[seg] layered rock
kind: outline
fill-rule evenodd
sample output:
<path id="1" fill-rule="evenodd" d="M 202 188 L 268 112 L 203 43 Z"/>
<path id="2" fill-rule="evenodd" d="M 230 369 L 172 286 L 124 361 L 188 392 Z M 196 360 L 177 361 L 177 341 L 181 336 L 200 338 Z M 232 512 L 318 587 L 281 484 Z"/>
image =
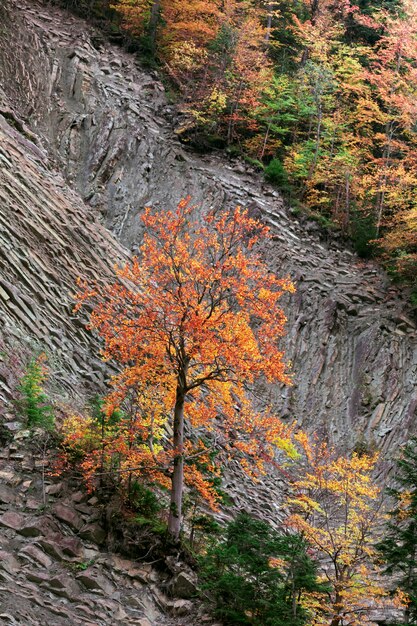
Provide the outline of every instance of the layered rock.
<path id="1" fill-rule="evenodd" d="M 53 171 L 45 153 L 34 142 L 9 123 L 15 118 L 0 116 L 0 301 L 2 341 L 8 354 L 16 350 L 19 342 L 27 345 L 28 351 L 45 350 L 52 356 L 55 379 L 61 389 L 70 391 L 80 385 L 80 377 L 97 387 L 103 384 L 104 365 L 99 360 L 95 343 L 73 311 L 77 277 L 104 280 L 112 275 L 112 267 L 116 259 L 122 259 L 125 253 L 76 194 L 72 193 L 60 175 Z M 8 391 L 8 366 L 6 362 L 0 376 L 0 396 L 4 399 Z"/>
<path id="2" fill-rule="evenodd" d="M 65 480 L 57 482 L 50 474 L 51 460 L 45 452 L 46 434 L 39 430 L 33 434 L 28 431 L 17 431 L 9 445 L 0 448 L 0 624 L 7 626 L 69 626 L 180 626 L 185 623 L 190 626 L 212 623 L 195 599 L 195 593 L 184 596 L 184 587 L 187 574 L 183 572 L 183 580 L 177 575 L 179 589 L 168 594 L 167 571 L 158 571 L 148 563 L 139 562 L 102 551 L 104 530 L 101 523 L 103 505 L 98 506 L 97 499 L 84 491 L 75 491 Z"/>
<path id="3" fill-rule="evenodd" d="M 362 262 L 335 240 L 325 240 L 314 225 L 285 210 L 281 197 L 243 164 L 225 160 L 222 155 L 197 156 L 177 141 L 165 118 L 171 114 L 159 80 L 141 70 L 134 58 L 96 38 L 81 20 L 35 1 L 6 0 L 1 35 L 0 77 L 5 89 L 3 104 L 24 120 L 54 164 L 62 172 L 68 185 L 81 195 L 88 208 L 79 208 L 78 227 L 73 226 L 74 246 L 70 238 L 49 252 L 53 261 L 48 261 L 55 271 L 56 256 L 68 247 L 82 245 L 101 259 L 96 272 L 103 272 L 103 245 L 110 246 L 104 256 L 117 256 L 121 252 L 96 222 L 100 213 L 107 227 L 127 249 L 134 252 L 140 243 L 141 231 L 138 215 L 145 205 L 172 207 L 181 197 L 189 195 L 204 207 L 246 205 L 271 225 L 275 240 L 264 249 L 273 269 L 280 275 L 289 274 L 297 284 L 297 294 L 284 302 L 288 318 L 288 333 L 282 344 L 294 369 L 294 387 L 264 390 L 286 420 L 294 418 L 311 431 L 319 430 L 344 447 L 366 442 L 388 451 L 403 441 L 415 428 L 417 361 L 416 328 L 399 293 L 375 264 Z M 72 355 L 82 341 L 87 347 L 88 339 L 80 327 L 76 330 L 65 309 L 64 324 L 67 341 L 60 349 Z M 34 317 L 25 316 L 26 332 L 32 334 L 36 328 L 55 326 L 53 311 L 40 307 Z M 28 298 L 42 298 L 42 287 L 34 282 L 25 287 Z M 67 201 L 72 192 L 66 192 L 66 201 L 56 203 L 62 217 L 71 211 Z M 10 277 L 16 276 L 16 260 L 8 258 L 6 271 Z M 46 171 L 45 188 L 49 194 L 56 176 Z M 91 263 L 93 258 L 79 257 L 77 267 Z M 23 244 L 34 253 L 36 247 L 32 239 Z M 66 286 L 76 272 L 70 269 Z M 11 229 L 5 242 L 14 241 Z M 49 279 L 51 286 L 56 281 L 52 273 Z M 36 203 L 36 212 L 46 203 Z M 9 318 L 16 322 L 17 311 Z M 64 291 L 58 286 L 59 299 Z M 51 333 L 42 333 L 52 341 Z"/>

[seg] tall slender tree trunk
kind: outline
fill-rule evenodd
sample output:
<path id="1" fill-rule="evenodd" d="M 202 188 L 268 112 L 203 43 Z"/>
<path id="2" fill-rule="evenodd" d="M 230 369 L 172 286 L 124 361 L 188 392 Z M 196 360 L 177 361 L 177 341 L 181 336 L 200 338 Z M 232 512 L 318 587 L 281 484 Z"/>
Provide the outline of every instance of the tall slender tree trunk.
<path id="1" fill-rule="evenodd" d="M 228 126 L 227 142 L 229 146 L 233 138 L 233 134 L 235 123 L 233 117 L 234 113 L 238 110 L 241 96 L 243 89 L 243 80 L 241 80 L 238 87 L 236 91 L 236 97 L 235 102 L 232 107 L 231 114 Z"/>
<path id="2" fill-rule="evenodd" d="M 317 12 L 318 14 L 319 6 L 319 0 L 312 0 L 311 5 L 310 21 L 313 26 L 316 24 Z M 301 67 L 304 67 L 309 58 L 310 51 L 308 47 L 306 46 L 303 51 L 300 63 Z"/>
<path id="3" fill-rule="evenodd" d="M 391 146 L 394 134 L 394 125 L 392 120 L 386 125 L 386 142 L 383 153 L 383 168 L 380 176 L 378 185 L 377 204 L 376 234 L 377 237 L 379 237 L 384 211 L 385 195 L 385 189 L 387 181 L 391 155 Z"/>
<path id="4" fill-rule="evenodd" d="M 161 0 L 153 0 L 150 15 L 149 23 L 148 28 L 148 32 L 150 37 L 153 54 L 155 54 L 156 47 L 156 43 L 157 29 L 159 21 L 161 9 Z"/>
<path id="5" fill-rule="evenodd" d="M 272 28 L 272 2 L 269 2 L 266 7 L 267 13 L 267 20 L 265 38 L 265 42 L 267 43 L 269 42 Z"/>
<path id="6" fill-rule="evenodd" d="M 339 626 L 342 620 L 341 616 L 343 609 L 344 604 L 340 589 L 336 588 L 336 593 L 332 608 L 335 614 L 331 620 L 330 626 Z"/>
<path id="7" fill-rule="evenodd" d="M 391 109 L 389 112 L 391 116 L 391 120 L 386 123 L 386 141 L 383 153 L 383 172 L 379 180 L 379 186 L 377 198 L 377 212 L 376 237 L 379 237 L 384 212 L 385 192 L 385 187 L 387 182 L 391 153 L 392 141 L 394 137 L 395 128 L 394 117 L 394 113 Z M 397 55 L 395 75 L 398 76 L 400 71 L 402 59 L 402 54 L 401 51 Z M 390 98 L 394 94 L 395 88 L 391 85 L 390 92 Z"/>
<path id="8" fill-rule="evenodd" d="M 270 130 L 272 122 L 270 120 L 268 123 L 266 132 L 264 138 L 263 144 L 260 155 L 258 154 L 261 161 L 263 160 L 269 137 L 270 133 Z"/>
<path id="9" fill-rule="evenodd" d="M 349 227 L 350 217 L 350 174 L 348 171 L 345 176 L 345 215 L 347 229 Z"/>
<path id="10" fill-rule="evenodd" d="M 174 465 L 171 480 L 171 490 L 170 507 L 168 523 L 168 531 L 174 540 L 178 541 L 180 533 L 182 520 L 183 477 L 184 475 L 184 405 L 185 395 L 183 389 L 178 385 L 176 393 L 176 398 L 174 410 L 173 437 L 174 455 Z"/>

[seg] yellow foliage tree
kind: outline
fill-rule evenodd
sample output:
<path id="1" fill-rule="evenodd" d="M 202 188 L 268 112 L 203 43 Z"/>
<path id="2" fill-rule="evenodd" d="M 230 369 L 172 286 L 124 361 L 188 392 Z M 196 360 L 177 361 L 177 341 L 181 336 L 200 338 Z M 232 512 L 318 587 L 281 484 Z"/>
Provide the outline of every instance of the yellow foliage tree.
<path id="1" fill-rule="evenodd" d="M 310 443 L 306 435 L 300 433 L 297 437 L 301 444 L 306 465 L 305 474 L 294 482 L 294 494 L 287 500 L 293 512 L 287 521 L 288 525 L 304 535 L 321 561 L 323 580 L 327 580 L 331 588 L 327 604 L 316 607 L 313 624 L 320 624 L 361 626 L 368 623 L 370 610 L 383 604 L 387 593 L 379 582 L 380 569 L 375 565 L 376 551 L 374 547 L 377 530 L 383 519 L 380 504 L 380 491 L 372 479 L 372 474 L 378 455 L 359 455 L 355 453 L 348 457 L 339 457 L 324 443 Z"/>

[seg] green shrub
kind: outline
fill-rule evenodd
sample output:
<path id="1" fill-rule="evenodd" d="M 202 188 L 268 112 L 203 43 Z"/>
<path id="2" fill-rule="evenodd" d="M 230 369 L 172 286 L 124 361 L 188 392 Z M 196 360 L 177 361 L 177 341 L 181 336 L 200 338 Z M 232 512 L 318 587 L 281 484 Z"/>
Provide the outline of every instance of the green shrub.
<path id="1" fill-rule="evenodd" d="M 330 218 L 323 214 L 318 212 L 312 211 L 311 210 L 308 214 L 310 219 L 311 219 L 316 222 L 323 228 L 327 230 L 333 230 L 337 228 L 337 225 Z"/>
<path id="2" fill-rule="evenodd" d="M 264 165 L 263 164 L 259 159 L 251 158 L 250 156 L 244 155 L 243 156 L 244 161 L 256 169 L 260 171 L 264 171 L 265 169 Z"/>
<path id="3" fill-rule="evenodd" d="M 152 534 L 160 536 L 164 538 L 167 534 L 168 527 L 166 522 L 158 518 L 152 519 L 138 515 L 134 519 L 134 523 L 141 528 L 142 531 L 146 531 Z"/>
<path id="4" fill-rule="evenodd" d="M 161 509 L 161 507 L 156 494 L 152 490 L 136 480 L 134 480 L 131 485 L 130 490 L 130 503 L 136 511 L 140 512 L 142 518 L 155 518 Z"/>
<path id="5" fill-rule="evenodd" d="M 373 256 L 375 249 L 373 242 L 378 235 L 374 217 L 370 215 L 364 215 L 357 211 L 352 214 L 350 228 L 350 234 L 355 250 L 360 257 L 365 258 L 369 258 Z"/>
<path id="6" fill-rule="evenodd" d="M 270 162 L 265 169 L 265 179 L 277 186 L 284 191 L 289 189 L 290 187 L 288 178 L 288 174 L 280 160 L 274 157 Z"/>
<path id="7" fill-rule="evenodd" d="M 281 534 L 275 531 L 267 524 L 243 513 L 227 526 L 224 540 L 213 545 L 200 560 L 202 587 L 214 605 L 215 615 L 226 624 L 274 626 L 301 626 L 307 622 L 308 615 L 301 602 L 304 592 L 323 593 L 327 590 L 317 580 L 316 565 L 308 555 L 306 542 L 300 535 Z"/>
<path id="8" fill-rule="evenodd" d="M 43 356 L 36 359 L 32 358 L 21 380 L 18 388 L 21 395 L 21 400 L 19 403 L 19 408 L 27 422 L 29 428 L 40 427 L 50 431 L 54 428 L 54 415 L 53 410 L 43 386 L 47 376 Z"/>

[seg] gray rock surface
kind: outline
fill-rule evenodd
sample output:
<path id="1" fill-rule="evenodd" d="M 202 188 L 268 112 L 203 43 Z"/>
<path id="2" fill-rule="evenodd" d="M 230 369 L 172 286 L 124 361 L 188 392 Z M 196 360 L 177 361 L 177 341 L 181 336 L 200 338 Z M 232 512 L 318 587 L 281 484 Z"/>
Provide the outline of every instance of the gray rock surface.
<path id="1" fill-rule="evenodd" d="M 137 250 L 141 236 L 139 215 L 145 205 L 170 209 L 181 197 L 189 195 L 204 208 L 242 204 L 271 225 L 275 239 L 264 246 L 264 254 L 278 275 L 290 275 L 297 284 L 297 295 L 282 301 L 288 316 L 288 333 L 282 343 L 295 374 L 293 387 L 259 389 L 260 402 L 271 401 L 285 420 L 295 419 L 311 432 L 316 431 L 346 448 L 363 441 L 391 452 L 415 430 L 417 359 L 416 327 L 400 295 L 374 263 L 364 263 L 333 239 L 325 240 L 316 225 L 287 211 L 279 194 L 242 163 L 227 161 L 222 155 L 198 156 L 179 144 L 169 124 L 171 112 L 160 81 L 139 68 L 133 57 L 104 43 L 98 51 L 90 41 L 91 30 L 79 19 L 33 0 L 2 0 L 0 12 L 0 331 L 9 355 L 21 345 L 45 347 L 54 357 L 53 372 L 57 387 L 72 396 L 80 392 L 82 384 L 101 386 L 107 372 L 97 357 L 97 344 L 72 311 L 76 276 L 109 279 L 114 262 Z M 27 456 L 24 448 L 31 434 L 10 416 L 5 423 L 14 441 L 0 457 L 0 624 L 98 625 L 131 624 L 145 626 L 192 624 L 193 603 L 168 597 L 155 587 L 151 573 L 140 564 L 99 552 L 103 538 L 99 524 L 80 494 L 66 501 L 60 485 L 50 485 L 46 492 L 48 507 L 58 496 L 60 505 L 43 512 L 43 501 L 33 479 L 43 462 Z M 225 471 L 225 487 L 237 508 L 246 508 L 272 520 L 278 519 L 282 479 L 272 472 L 256 487 L 231 464 Z M 0 401 L 7 402 L 10 395 L 10 368 L 0 348 Z M 171 621 L 164 612 L 188 616 Z"/>
<path id="2" fill-rule="evenodd" d="M 60 375 L 62 384 L 76 383 L 77 377 L 87 375 L 99 382 L 103 376 L 98 363 L 86 368 L 86 354 L 91 344 L 79 321 L 72 319 L 69 302 L 75 276 L 82 268 L 105 277 L 111 264 L 123 252 L 98 223 L 100 218 L 127 250 L 135 252 L 140 242 L 141 231 L 139 215 L 144 206 L 170 207 L 187 194 L 203 207 L 245 205 L 271 225 L 275 237 L 263 250 L 279 275 L 291 275 L 297 286 L 297 294 L 283 301 L 288 318 L 288 333 L 282 344 L 293 366 L 294 384 L 291 388 L 275 388 L 262 391 L 286 419 L 295 419 L 308 430 L 328 434 L 331 440 L 348 448 L 362 441 L 390 451 L 415 430 L 417 359 L 416 327 L 398 291 L 374 263 L 365 263 L 333 240 L 324 241 L 315 224 L 298 218 L 285 209 L 280 195 L 241 163 L 227 161 L 222 155 L 198 156 L 179 144 L 167 121 L 168 107 L 160 81 L 139 68 L 134 57 L 106 44 L 98 51 L 90 41 L 91 30 L 77 18 L 32 0 L 6 0 L 2 14 L 0 79 L 4 89 L 1 107 L 10 123 L 3 121 L 2 130 L 7 133 L 9 146 L 3 158 L 3 247 L 1 299 L 7 325 L 13 323 L 38 340 L 46 342 L 65 362 L 63 366 L 72 376 Z M 59 168 L 70 187 L 79 193 L 87 205 L 83 205 L 50 168 Z M 24 164 L 27 169 L 16 178 L 10 173 Z M 14 192 L 4 195 L 11 183 Z"/>
<path id="3" fill-rule="evenodd" d="M 82 378 L 94 385 L 102 385 L 104 368 L 97 355 L 96 348 L 91 349 L 94 342 L 72 311 L 77 277 L 110 277 L 115 259 L 125 256 L 122 249 L 75 194 L 70 191 L 60 175 L 50 169 L 51 164 L 35 144 L 19 133 L 0 114 L 0 326 L 2 341 L 9 344 L 10 352 L 18 356 L 15 344 L 24 341 L 29 351 L 40 347 L 53 355 L 56 382 L 62 388 L 70 392 L 79 385 Z M 7 396 L 10 368 L 2 355 L 3 366 L 0 370 L 0 399 Z M 12 433 L 16 425 L 12 422 Z"/>
<path id="4" fill-rule="evenodd" d="M 92 506 L 86 507 L 84 512 L 76 511 L 73 496 L 82 494 L 84 501 L 91 497 L 85 493 L 72 494 L 68 484 L 61 484 L 57 491 L 55 479 L 47 475 L 45 490 L 41 470 L 27 470 L 21 459 L 12 458 L 12 450 L 24 451 L 23 457 L 31 456 L 35 466 L 38 459 L 36 452 L 28 452 L 25 440 L 16 436 L 14 441 L 5 447 L 1 447 L 0 474 L 8 479 L 8 501 L 0 501 L 0 624 L 7 626 L 174 626 L 200 626 L 201 609 L 197 603 L 167 596 L 160 590 L 166 583 L 165 578 L 149 564 L 142 563 L 105 552 L 90 535 L 86 541 L 77 530 L 78 524 L 71 523 L 70 510 L 87 525 L 101 513 Z M 38 528 L 37 536 L 24 530 Z M 178 618 L 187 614 L 187 621 Z"/>

